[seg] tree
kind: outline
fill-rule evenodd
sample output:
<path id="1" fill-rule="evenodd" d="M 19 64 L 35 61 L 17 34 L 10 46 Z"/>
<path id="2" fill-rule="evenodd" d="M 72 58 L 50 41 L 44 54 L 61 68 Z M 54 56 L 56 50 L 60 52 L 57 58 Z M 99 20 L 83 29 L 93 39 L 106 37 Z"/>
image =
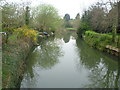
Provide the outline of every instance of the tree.
<path id="1" fill-rule="evenodd" d="M 33 21 L 31 21 L 35 24 L 33 25 L 41 30 L 39 31 L 49 31 L 47 32 L 51 31 L 55 31 L 56 28 L 57 30 L 57 28 L 60 23 L 60 15 L 59 17 L 57 9 L 52 6 L 53 5 L 46 4 L 42 4 L 32 10 L 33 16 Z"/>
<path id="2" fill-rule="evenodd" d="M 70 25 L 71 24 L 73 28 L 79 28 L 80 22 L 80 14 L 78 13 L 75 18 L 76 19 L 71 19 L 70 21 Z"/>
<path id="3" fill-rule="evenodd" d="M 75 25 L 74 27 L 77 28 L 79 28 L 80 22 L 80 14 L 78 13 L 75 18 L 75 23 L 74 21 Z"/>
<path id="4" fill-rule="evenodd" d="M 64 21 L 64 27 L 69 28 L 73 27 L 72 26 L 70 22 L 70 15 L 69 14 L 65 14 L 64 19 L 63 17 Z"/>
<path id="5" fill-rule="evenodd" d="M 75 18 L 76 19 L 80 20 L 80 14 L 78 13 Z"/>
<path id="6" fill-rule="evenodd" d="M 14 5 L 10 4 L 4 4 L 6 5 L 2 6 L 2 22 L 3 28 L 6 27 L 13 25 L 13 21 L 15 17 L 14 17 L 16 9 L 16 7 Z"/>
<path id="7" fill-rule="evenodd" d="M 104 8 L 99 7 L 99 5 L 95 6 L 93 6 L 90 8 L 89 15 L 91 16 L 90 19 L 90 24 L 92 27 L 94 31 L 99 32 L 104 32 L 106 27 L 105 17 L 106 19 L 105 13 L 103 9 Z"/>
<path id="8" fill-rule="evenodd" d="M 65 14 L 64 19 L 65 21 L 69 21 L 70 19 L 70 15 L 69 14 Z"/>
<path id="9" fill-rule="evenodd" d="M 25 22 L 27 26 L 29 23 L 29 16 L 30 18 L 29 12 L 29 8 L 30 7 L 26 6 L 26 13 Z"/>
<path id="10" fill-rule="evenodd" d="M 2 28 L 7 28 L 5 27 L 12 28 L 16 28 L 24 25 L 25 23 L 25 10 L 26 12 L 24 3 L 20 4 L 7 2 L 5 2 L 1 4 L 0 2 L 1 5 L 2 15 Z"/>
<path id="11" fill-rule="evenodd" d="M 86 24 L 91 27 L 92 30 L 96 32 L 103 33 L 107 33 L 112 32 L 113 29 L 112 28 L 114 25 L 117 26 L 117 18 L 118 14 L 116 5 L 118 4 L 111 2 L 112 3 L 106 2 L 107 3 L 102 2 L 103 3 L 96 3 L 96 4 L 91 6 L 88 10 L 86 10 L 82 16 L 81 21 L 81 22 Z M 108 11 L 108 7 L 110 6 L 111 6 L 111 9 L 110 7 Z"/>

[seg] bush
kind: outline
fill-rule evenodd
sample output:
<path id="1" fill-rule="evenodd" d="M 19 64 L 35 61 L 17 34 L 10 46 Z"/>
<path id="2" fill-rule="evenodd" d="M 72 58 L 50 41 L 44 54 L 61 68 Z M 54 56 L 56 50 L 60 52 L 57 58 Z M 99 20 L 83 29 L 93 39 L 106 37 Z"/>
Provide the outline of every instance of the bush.
<path id="1" fill-rule="evenodd" d="M 112 35 L 108 34 L 100 34 L 93 31 L 86 31 L 85 34 L 85 41 L 90 45 L 93 47 L 100 49 L 100 50 L 104 50 L 106 46 L 107 45 L 111 45 L 112 43 Z"/>
<path id="2" fill-rule="evenodd" d="M 13 31 L 14 33 L 14 28 L 10 27 L 4 27 L 2 30 L 2 32 L 6 32 L 8 35 L 12 35 Z"/>
<path id="3" fill-rule="evenodd" d="M 18 39 L 22 39 L 27 38 L 32 39 L 32 42 L 35 43 L 37 42 L 37 34 L 38 32 L 34 30 L 27 27 L 27 26 L 23 26 L 25 27 L 15 29 L 14 32 L 15 30 L 14 34 L 16 34 Z"/>
<path id="4" fill-rule="evenodd" d="M 83 35 L 86 31 L 90 30 L 90 26 L 86 25 L 88 24 L 82 23 L 81 24 L 77 31 L 78 36 L 82 37 L 82 33 Z"/>

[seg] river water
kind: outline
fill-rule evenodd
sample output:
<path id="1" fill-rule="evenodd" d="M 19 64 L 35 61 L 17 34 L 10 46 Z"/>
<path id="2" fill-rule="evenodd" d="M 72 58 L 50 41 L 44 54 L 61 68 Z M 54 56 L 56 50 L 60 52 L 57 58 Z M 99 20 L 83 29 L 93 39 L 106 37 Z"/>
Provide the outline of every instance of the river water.
<path id="1" fill-rule="evenodd" d="M 25 71 L 23 79 L 21 83 L 21 88 L 120 88 L 120 67 L 116 57 L 114 57 L 105 53 L 101 52 L 90 47 L 82 40 L 76 37 L 75 32 L 66 31 L 62 36 L 57 36 L 53 38 L 53 37 L 41 41 L 39 46 L 37 46 L 29 56 L 28 60 L 27 61 L 27 67 Z"/>

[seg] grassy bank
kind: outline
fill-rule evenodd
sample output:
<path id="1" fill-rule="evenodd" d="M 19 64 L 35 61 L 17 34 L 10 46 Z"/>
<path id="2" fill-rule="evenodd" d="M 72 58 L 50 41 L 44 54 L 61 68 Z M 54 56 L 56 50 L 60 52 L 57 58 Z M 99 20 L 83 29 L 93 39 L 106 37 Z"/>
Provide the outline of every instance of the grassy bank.
<path id="1" fill-rule="evenodd" d="M 30 51 L 34 44 L 36 44 L 37 40 L 37 32 L 34 30 L 30 29 L 26 27 L 22 27 L 22 28 L 15 29 L 12 35 L 8 37 L 7 43 L 3 43 L 3 45 L 2 50 L 3 48 L 2 55 L 2 80 L 3 88 L 14 88 L 18 87 L 20 81 L 22 77 L 22 75 L 24 71 L 26 57 L 27 57 Z"/>
<path id="2" fill-rule="evenodd" d="M 115 42 L 111 41 L 114 40 L 112 38 L 112 34 L 102 34 L 91 31 L 86 31 L 83 37 L 84 37 L 85 42 L 89 44 L 89 45 L 102 51 L 109 51 L 107 50 L 106 49 L 108 45 L 112 48 L 118 50 L 118 47 L 120 47 L 120 41 L 118 41 L 118 34 L 115 38 Z M 115 53 L 111 52 L 109 52 L 113 54 Z"/>

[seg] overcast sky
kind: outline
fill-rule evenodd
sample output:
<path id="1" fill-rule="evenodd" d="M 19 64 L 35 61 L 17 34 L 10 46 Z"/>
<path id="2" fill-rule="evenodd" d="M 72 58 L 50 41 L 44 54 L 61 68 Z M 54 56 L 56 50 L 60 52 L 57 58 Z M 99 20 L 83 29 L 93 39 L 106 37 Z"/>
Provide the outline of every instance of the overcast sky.
<path id="1" fill-rule="evenodd" d="M 71 19 L 72 18 L 76 18 L 75 17 L 77 14 L 78 13 L 82 14 L 83 11 L 92 4 L 98 1 L 99 0 L 37 0 L 33 3 L 31 4 L 34 5 L 39 3 L 37 2 L 42 3 L 46 3 L 51 4 L 57 8 L 59 12 L 59 14 L 63 17 L 66 13 L 70 14 Z"/>
<path id="2" fill-rule="evenodd" d="M 63 16 L 67 13 L 70 14 L 71 19 L 72 18 L 76 18 L 74 17 L 78 14 L 76 13 L 80 13 L 80 15 L 81 15 L 83 11 L 89 7 L 91 5 L 99 1 L 102 1 L 100 0 L 30 0 L 33 2 L 32 5 L 32 6 L 36 6 L 38 4 L 44 3 L 51 4 L 58 9 L 60 16 L 64 17 Z M 6 0 L 9 1 L 13 1 L 17 2 L 18 1 L 22 1 L 20 0 Z M 31 1 L 29 0 L 21 0 L 24 1 Z M 104 2 L 107 0 L 103 0 Z"/>

